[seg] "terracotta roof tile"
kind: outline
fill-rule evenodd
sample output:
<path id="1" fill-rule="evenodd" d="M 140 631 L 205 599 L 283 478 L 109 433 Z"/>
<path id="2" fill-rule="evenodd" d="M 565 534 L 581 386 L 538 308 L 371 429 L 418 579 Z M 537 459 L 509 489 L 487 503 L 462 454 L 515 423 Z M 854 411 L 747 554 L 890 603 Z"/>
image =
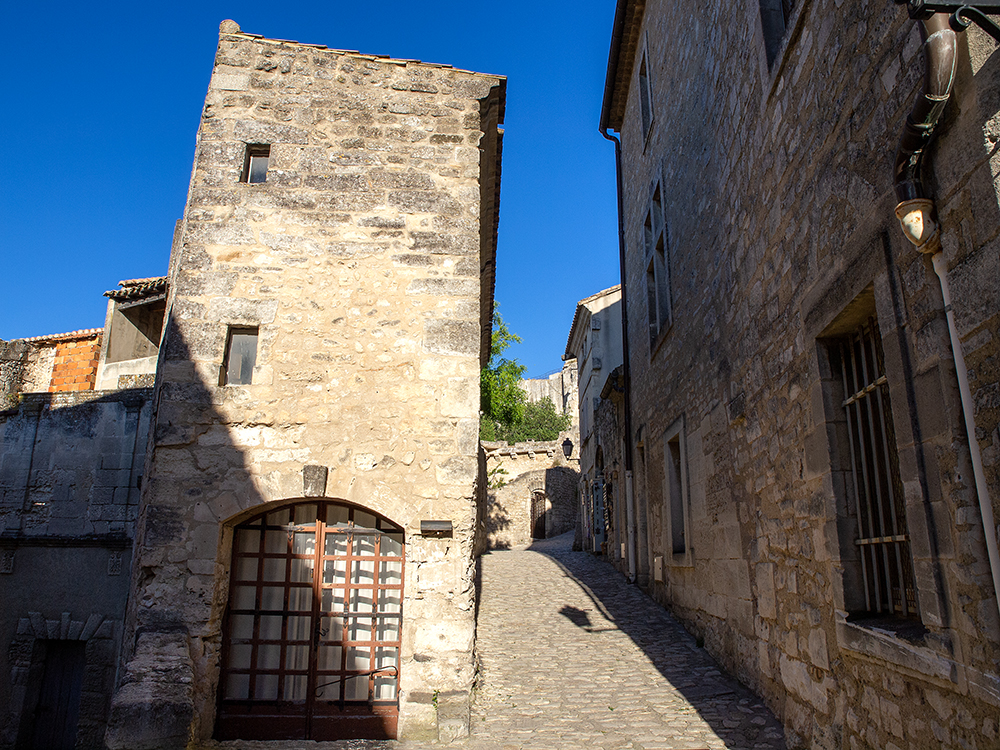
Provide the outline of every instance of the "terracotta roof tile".
<path id="1" fill-rule="evenodd" d="M 103 295 L 117 301 L 133 300 L 164 293 L 167 287 L 167 276 L 162 276 L 119 281 L 118 283 L 121 289 L 109 290 Z"/>

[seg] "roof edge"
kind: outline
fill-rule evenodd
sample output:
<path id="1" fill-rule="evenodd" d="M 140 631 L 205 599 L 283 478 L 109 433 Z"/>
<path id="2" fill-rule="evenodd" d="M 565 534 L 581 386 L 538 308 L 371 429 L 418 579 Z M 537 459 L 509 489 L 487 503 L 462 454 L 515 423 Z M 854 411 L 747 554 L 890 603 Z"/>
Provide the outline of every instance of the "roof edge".
<path id="1" fill-rule="evenodd" d="M 623 41 L 632 38 L 641 23 L 645 7 L 645 0 L 618 0 L 614 18 L 599 126 L 599 130 L 603 133 L 610 128 L 617 132 L 621 129 L 623 118 L 619 96 L 619 86 L 623 78 L 630 78 L 635 54 L 635 45 L 623 45 Z"/>
<path id="2" fill-rule="evenodd" d="M 452 70 L 460 73 L 500 80 L 505 92 L 507 76 L 458 68 L 452 65 L 444 63 L 437 63 L 409 58 L 395 58 L 389 55 L 363 53 L 357 50 L 338 49 L 321 44 L 308 43 L 299 41 L 273 38 L 244 31 L 237 22 L 228 19 L 221 22 L 219 33 L 220 38 L 236 36 L 281 45 L 293 45 L 340 54 L 351 55 L 367 59 L 398 65 L 416 64 L 428 67 Z"/>

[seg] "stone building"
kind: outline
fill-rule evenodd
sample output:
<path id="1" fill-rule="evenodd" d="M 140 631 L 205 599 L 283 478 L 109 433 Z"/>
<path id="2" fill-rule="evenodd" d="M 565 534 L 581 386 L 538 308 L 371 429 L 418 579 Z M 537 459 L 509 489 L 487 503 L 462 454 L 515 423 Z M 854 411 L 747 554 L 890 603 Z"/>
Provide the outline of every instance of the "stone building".
<path id="1" fill-rule="evenodd" d="M 305 739 L 448 736 L 464 731 L 473 672 L 475 552 L 485 544 L 483 458 L 479 454 L 479 371 L 489 353 L 505 82 L 502 77 L 263 38 L 226 21 L 221 25 L 218 51 L 201 121 L 187 205 L 175 236 L 156 379 L 156 396 L 136 540 L 119 684 L 106 737 L 111 748 L 183 747 L 209 739 Z M 158 313 L 151 307 L 125 330 L 141 349 L 143 324 Z"/>
<path id="2" fill-rule="evenodd" d="M 487 545 L 488 549 L 506 549 L 528 545 L 534 539 L 550 538 L 576 529 L 579 515 L 578 486 L 579 482 L 577 434 L 571 427 L 552 441 L 529 441 L 511 445 L 505 442 L 483 443 L 487 461 L 488 497 L 486 521 Z"/>
<path id="3" fill-rule="evenodd" d="M 615 286 L 585 298 L 577 304 L 563 360 L 575 362 L 577 367 L 579 405 L 581 526 L 583 549 L 594 552 L 607 551 L 605 495 L 612 490 L 604 481 L 604 450 L 596 429 L 596 416 L 601 393 L 610 372 L 622 364 L 621 286 Z"/>
<path id="4" fill-rule="evenodd" d="M 106 356 L 112 317 L 119 302 L 109 301 L 108 327 L 0 343 L 0 603 L 0 748 L 102 748 L 122 640 L 131 557 L 152 407 L 152 389 L 128 376 L 97 388 L 102 370 L 109 371 Z M 116 367 L 141 369 L 129 351 L 119 351 Z M 160 330 L 147 327 L 155 355 Z"/>
<path id="5" fill-rule="evenodd" d="M 721 663 L 761 694 L 784 722 L 792 748 L 980 748 L 1000 746 L 1000 640 L 996 519 L 1000 510 L 1000 286 L 997 134 L 1000 130 L 1000 52 L 976 26 L 957 34 L 943 13 L 917 24 L 897 4 L 793 2 L 709 3 L 618 0 L 600 127 L 620 134 L 623 282 L 630 376 L 624 386 L 632 426 L 624 450 L 633 459 L 637 518 L 630 524 L 639 581 L 701 638 Z"/>
<path id="6" fill-rule="evenodd" d="M 479 445 L 479 373 L 490 351 L 505 78 L 250 35 L 228 20 L 221 25 L 218 51 L 199 130 L 187 205 L 175 233 L 167 277 L 124 281 L 110 296 L 105 329 L 0 344 L 0 479 L 0 598 L 4 603 L 0 626 L 0 747 L 192 748 L 212 739 L 452 738 L 467 731 L 475 630 L 475 556 L 486 547 L 486 458 Z M 65 714 L 58 739 L 43 735 L 47 716 Z M 52 682 L 76 687 L 50 702 Z"/>

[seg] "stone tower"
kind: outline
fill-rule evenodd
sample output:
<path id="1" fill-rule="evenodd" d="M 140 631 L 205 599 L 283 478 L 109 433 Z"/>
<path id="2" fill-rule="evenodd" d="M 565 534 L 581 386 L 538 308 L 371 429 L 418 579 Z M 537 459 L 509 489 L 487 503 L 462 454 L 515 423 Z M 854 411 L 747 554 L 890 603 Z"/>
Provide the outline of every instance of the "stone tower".
<path id="1" fill-rule="evenodd" d="M 210 738 L 317 739 L 358 736 L 417 737 L 462 731 L 461 709 L 451 724 L 436 719 L 445 704 L 462 709 L 472 683 L 474 638 L 474 554 L 481 544 L 482 487 L 478 437 L 479 373 L 490 348 L 505 79 L 409 60 L 397 60 L 254 36 L 225 20 L 198 134 L 188 200 L 171 255 L 165 338 L 159 356 L 152 435 L 144 479 L 121 668 L 108 734 L 110 748 L 181 747 Z"/>

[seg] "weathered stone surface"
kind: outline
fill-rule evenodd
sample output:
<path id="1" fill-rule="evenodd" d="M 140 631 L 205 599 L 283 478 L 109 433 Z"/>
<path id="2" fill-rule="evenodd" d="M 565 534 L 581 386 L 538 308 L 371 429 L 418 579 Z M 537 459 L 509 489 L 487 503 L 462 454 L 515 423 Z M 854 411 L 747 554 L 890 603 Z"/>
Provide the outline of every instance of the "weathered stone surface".
<path id="1" fill-rule="evenodd" d="M 627 4 L 617 80 L 605 114 L 621 136 L 632 422 L 637 557 L 661 564 L 648 589 L 702 639 L 711 653 L 780 711 L 792 746 L 948 748 L 994 746 L 999 695 L 971 690 L 958 674 L 981 674 L 1000 681 L 1000 625 L 981 525 L 955 522 L 976 502 L 940 284 L 928 261 L 900 234 L 891 162 L 907 115 L 924 81 L 921 31 L 900 7 L 847 0 L 839 4 L 793 3 L 783 34 L 761 23 L 763 3 Z M 976 435 L 993 512 L 1000 515 L 1000 409 L 992 396 L 1000 357 L 998 287 L 997 86 L 996 45 L 975 28 L 957 36 L 961 71 L 928 157 L 927 193 L 934 197 L 958 330 L 976 399 Z M 920 624 L 886 613 L 888 622 L 865 619 L 876 594 L 861 565 L 855 483 L 837 347 L 869 319 L 878 323 L 886 383 L 879 401 L 890 416 L 884 453 L 899 469 L 877 468 L 899 495 L 901 559 L 912 559 L 911 591 Z M 619 493 L 610 556 L 628 552 L 629 538 Z M 679 41 L 672 24 L 689 12 L 704 19 Z M 659 278 L 669 305 L 665 319 L 656 308 Z M 687 525 L 683 539 L 674 532 L 682 515 Z M 605 463 L 618 459 L 605 441 Z"/>
<path id="2" fill-rule="evenodd" d="M 474 611 L 473 553 L 481 544 L 477 518 L 485 498 L 478 454 L 478 377 L 492 305 L 500 78 L 409 62 L 390 61 L 247 35 L 229 22 L 224 26 L 198 138 L 190 196 L 171 261 L 169 325 L 148 474 L 144 479 L 140 575 L 134 582 L 127 638 L 187 630 L 187 668 L 198 677 L 186 687 L 127 680 L 115 700 L 112 747 L 128 747 L 130 721 L 136 726 L 135 746 L 170 746 L 179 735 L 198 743 L 212 736 L 228 589 L 231 527 L 280 504 L 321 497 L 379 513 L 403 529 L 406 543 L 400 671 L 400 726 L 405 736 L 438 735 L 434 712 L 407 697 L 415 693 L 468 695 L 473 676 Z M 229 327 L 257 329 L 256 357 L 248 383 L 225 385 Z M 139 648 L 128 662 L 128 675 L 178 667 L 172 654 Z M 240 182 L 248 145 L 270 146 L 265 181 Z M 454 534 L 448 540 L 423 539 L 419 532 L 421 519 L 451 520 Z M 455 119 L 455 110 L 483 113 L 464 126 Z M 461 720 L 441 728 L 444 735 L 461 734 Z M 453 261 L 458 257 L 475 259 L 475 273 Z M 440 217 L 461 219 L 437 231 Z"/>

